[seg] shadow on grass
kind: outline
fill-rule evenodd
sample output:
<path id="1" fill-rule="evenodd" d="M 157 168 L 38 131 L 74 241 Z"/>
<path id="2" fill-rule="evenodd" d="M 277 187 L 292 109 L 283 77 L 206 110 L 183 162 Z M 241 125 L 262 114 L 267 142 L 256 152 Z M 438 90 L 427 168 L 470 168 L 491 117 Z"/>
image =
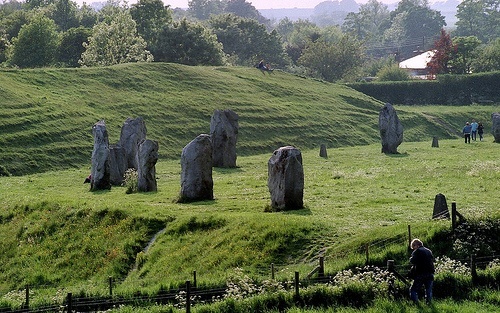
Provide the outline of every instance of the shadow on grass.
<path id="1" fill-rule="evenodd" d="M 406 152 L 402 153 L 398 153 L 394 154 L 389 153 L 385 153 L 386 156 L 393 158 L 400 158 L 409 157 L 409 154 Z"/>

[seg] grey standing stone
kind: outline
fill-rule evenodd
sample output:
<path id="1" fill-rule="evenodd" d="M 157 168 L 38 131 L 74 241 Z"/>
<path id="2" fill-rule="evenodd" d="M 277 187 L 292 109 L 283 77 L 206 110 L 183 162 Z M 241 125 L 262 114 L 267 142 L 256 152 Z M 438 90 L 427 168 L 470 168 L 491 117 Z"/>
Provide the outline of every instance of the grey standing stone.
<path id="1" fill-rule="evenodd" d="M 138 166 L 137 170 L 138 180 L 138 192 L 144 192 L 157 191 L 157 187 L 155 166 L 157 162 L 158 158 L 158 142 L 146 139 L 139 144 L 139 149 L 137 157 L 138 159 Z"/>
<path id="2" fill-rule="evenodd" d="M 439 147 L 438 139 L 437 137 L 433 137 L 432 144 L 431 148 L 432 147 Z"/>
<path id="3" fill-rule="evenodd" d="M 210 136 L 207 134 L 201 134 L 185 146 L 182 151 L 181 158 L 181 188 L 179 202 L 186 202 L 204 200 L 212 200 L 213 198 L 212 160 L 212 146 Z"/>
<path id="4" fill-rule="evenodd" d="M 212 142 L 212 161 L 214 167 L 225 167 L 227 168 L 236 167 L 236 146 L 239 128 L 238 123 L 238 116 L 233 110 L 215 110 L 211 118 L 210 130 L 210 134 Z"/>
<path id="5" fill-rule="evenodd" d="M 110 145 L 110 180 L 112 185 L 119 186 L 123 184 L 124 179 L 124 175 L 127 169 L 127 163 L 124 149 L 118 145 Z"/>
<path id="6" fill-rule="evenodd" d="M 380 111 L 379 118 L 379 126 L 381 138 L 382 146 L 382 153 L 391 154 L 398 154 L 397 150 L 398 146 L 402 143 L 403 139 L 403 127 L 399 120 L 399 119 L 394 108 L 390 103 L 386 103 Z"/>
<path id="7" fill-rule="evenodd" d="M 94 141 L 94 145 L 91 162 L 91 191 L 102 190 L 108 190 L 111 188 L 110 177 L 110 155 L 108 134 L 105 123 L 104 121 L 100 121 L 93 125 L 92 130 Z"/>
<path id="8" fill-rule="evenodd" d="M 286 146 L 275 150 L 268 162 L 268 186 L 271 197 L 271 207 L 275 210 L 279 211 L 284 210 L 294 210 L 303 208 L 304 175 L 302 163 L 302 156 L 300 150 L 292 146 Z"/>
<path id="9" fill-rule="evenodd" d="M 147 131 L 144 120 L 140 117 L 134 118 L 127 118 L 123 125 L 121 130 L 120 139 L 118 145 L 124 149 L 127 167 L 127 168 L 131 168 L 138 169 L 137 160 L 138 146 L 142 141 L 146 139 L 146 135 Z"/>
<path id="10" fill-rule="evenodd" d="M 494 141 L 497 143 L 500 143 L 500 113 L 497 112 L 492 114 L 492 133 L 494 137 Z"/>
<path id="11" fill-rule="evenodd" d="M 328 157 L 327 154 L 327 149 L 325 144 L 321 144 L 320 147 L 320 154 L 319 152 L 320 157 L 326 158 Z"/>
<path id="12" fill-rule="evenodd" d="M 433 219 L 445 218 L 449 219 L 450 218 L 450 214 L 448 208 L 445 196 L 440 193 L 435 196 L 435 199 L 433 213 Z"/>

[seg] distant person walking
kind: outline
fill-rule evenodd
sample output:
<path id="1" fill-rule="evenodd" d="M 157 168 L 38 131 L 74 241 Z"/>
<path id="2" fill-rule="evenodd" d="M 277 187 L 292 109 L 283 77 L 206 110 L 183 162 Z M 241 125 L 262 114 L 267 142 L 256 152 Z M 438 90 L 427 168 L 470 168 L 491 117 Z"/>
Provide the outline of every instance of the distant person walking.
<path id="1" fill-rule="evenodd" d="M 472 128 L 469 122 L 466 122 L 466 125 L 464 126 L 462 131 L 464 136 L 465 142 L 466 143 L 470 143 L 471 136 L 471 132 Z"/>
<path id="2" fill-rule="evenodd" d="M 483 139 L 484 127 L 481 121 L 480 123 L 479 121 L 478 125 L 477 132 L 479 135 L 480 141 L 484 140 Z"/>
<path id="3" fill-rule="evenodd" d="M 471 125 L 471 137 L 473 141 L 476 141 L 476 136 L 478 128 L 478 124 L 473 118 Z"/>
<path id="4" fill-rule="evenodd" d="M 414 280 L 410 288 L 410 298 L 414 303 L 418 303 L 418 293 L 424 285 L 425 288 L 426 303 L 430 304 L 432 300 L 432 292 L 435 268 L 434 267 L 434 258 L 431 250 L 423 246 L 422 240 L 416 239 L 412 239 L 410 246 L 413 251 L 409 260 L 414 268 Z"/>

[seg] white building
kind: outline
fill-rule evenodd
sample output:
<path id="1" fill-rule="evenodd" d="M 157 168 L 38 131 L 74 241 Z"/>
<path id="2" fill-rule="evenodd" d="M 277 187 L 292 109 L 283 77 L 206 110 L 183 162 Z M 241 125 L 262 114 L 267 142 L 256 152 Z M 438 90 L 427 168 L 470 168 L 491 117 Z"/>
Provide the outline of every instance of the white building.
<path id="1" fill-rule="evenodd" d="M 428 64 L 431 60 L 435 53 L 436 52 L 432 50 L 430 50 L 403 61 L 399 63 L 399 67 L 408 71 L 409 75 L 414 78 L 428 79 L 430 74 Z"/>

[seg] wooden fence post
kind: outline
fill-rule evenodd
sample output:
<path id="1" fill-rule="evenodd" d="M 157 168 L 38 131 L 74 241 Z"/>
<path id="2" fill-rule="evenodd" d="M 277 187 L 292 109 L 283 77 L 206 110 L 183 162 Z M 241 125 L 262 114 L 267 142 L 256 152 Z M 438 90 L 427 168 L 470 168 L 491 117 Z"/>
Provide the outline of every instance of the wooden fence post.
<path id="1" fill-rule="evenodd" d="M 186 313 L 190 313 L 191 312 L 190 309 L 191 303 L 190 305 L 191 289 L 191 283 L 190 281 L 186 281 Z"/>
<path id="2" fill-rule="evenodd" d="M 319 264 L 318 277 L 324 277 L 324 256 L 320 256 L 319 259 Z"/>
<path id="3" fill-rule="evenodd" d="M 112 297 L 113 293 L 113 288 L 112 283 L 113 285 L 113 280 L 112 276 L 110 276 L 108 277 L 109 289 L 109 296 Z"/>
<path id="4" fill-rule="evenodd" d="M 457 225 L 456 226 L 457 220 L 457 213 L 456 202 L 452 202 L 452 231 L 454 232 Z"/>
<path id="5" fill-rule="evenodd" d="M 477 275 L 476 260 L 476 256 L 475 254 L 471 254 L 471 271 L 472 281 L 473 285 L 475 285 L 477 281 Z"/>
<path id="6" fill-rule="evenodd" d="M 299 295 L 299 273 L 297 270 L 295 273 L 295 282 L 294 280 L 295 288 L 295 294 L 298 299 Z"/>
<path id="7" fill-rule="evenodd" d="M 274 263 L 271 263 L 271 279 L 274 280 L 275 278 L 275 274 Z"/>
<path id="8" fill-rule="evenodd" d="M 366 261 L 365 262 L 366 266 L 369 262 L 369 244 L 367 244 L 365 248 Z"/>
<path id="9" fill-rule="evenodd" d="M 29 285 L 26 285 L 25 301 L 25 307 L 28 311 L 29 309 Z"/>
<path id="10" fill-rule="evenodd" d="M 72 293 L 68 293 L 67 296 L 67 312 L 70 313 L 73 311 L 72 308 Z"/>
<path id="11" fill-rule="evenodd" d="M 394 260 L 387 260 L 387 270 L 392 273 L 394 270 Z"/>
<path id="12" fill-rule="evenodd" d="M 196 271 L 193 271 L 193 287 L 196 288 L 197 284 L 197 282 Z"/>
<path id="13" fill-rule="evenodd" d="M 411 232 L 411 225 L 408 225 L 408 243 L 407 248 L 410 252 L 411 250 L 411 245 L 410 247 L 412 239 Z"/>

